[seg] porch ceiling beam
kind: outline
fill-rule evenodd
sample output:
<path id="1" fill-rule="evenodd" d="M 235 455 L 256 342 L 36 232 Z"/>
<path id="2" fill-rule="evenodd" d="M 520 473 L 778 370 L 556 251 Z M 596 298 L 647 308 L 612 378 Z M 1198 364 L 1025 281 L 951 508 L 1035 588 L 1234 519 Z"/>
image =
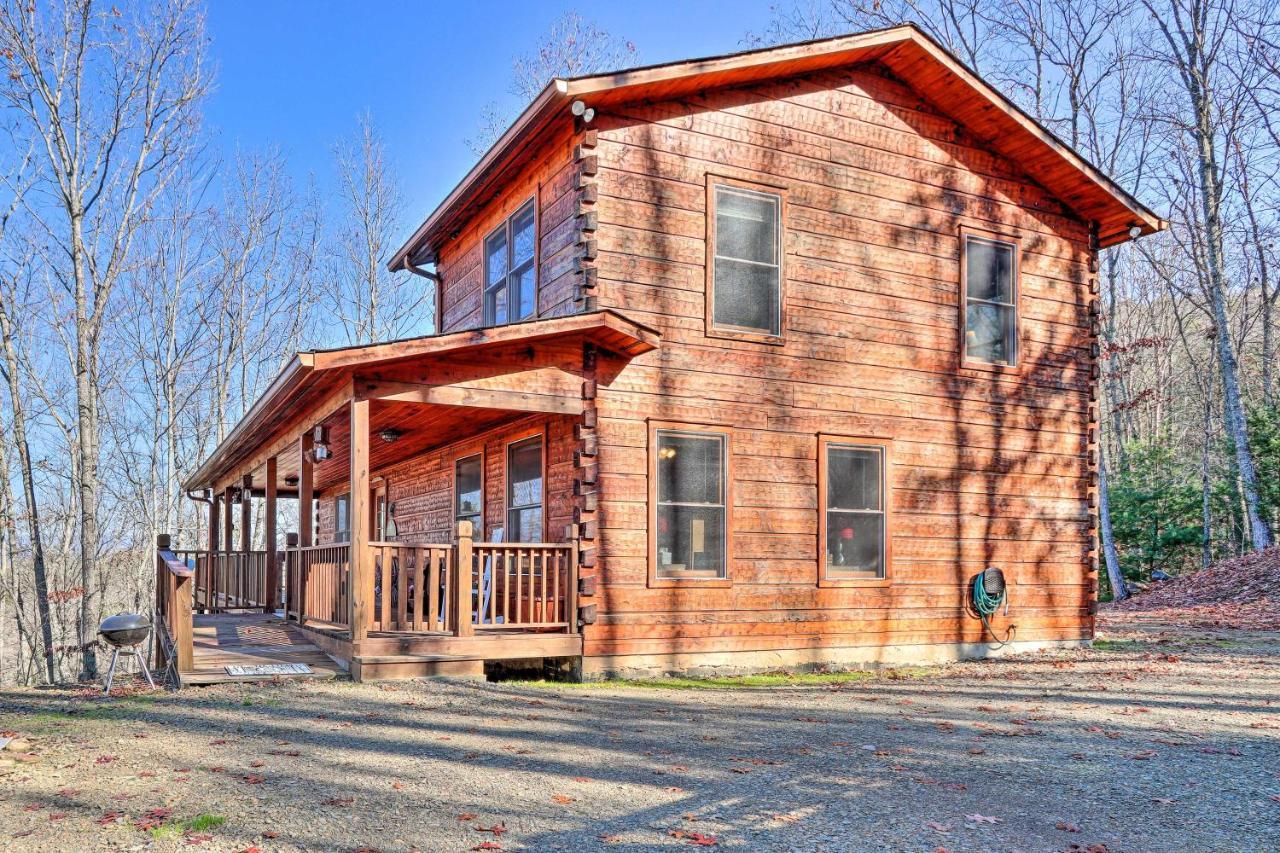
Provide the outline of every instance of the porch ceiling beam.
<path id="1" fill-rule="evenodd" d="M 380 380 L 363 380 L 356 383 L 356 399 L 415 403 L 571 415 L 581 415 L 585 409 L 583 399 L 557 395 L 548 395 L 517 391 L 472 388 L 462 385 L 436 385 Z"/>

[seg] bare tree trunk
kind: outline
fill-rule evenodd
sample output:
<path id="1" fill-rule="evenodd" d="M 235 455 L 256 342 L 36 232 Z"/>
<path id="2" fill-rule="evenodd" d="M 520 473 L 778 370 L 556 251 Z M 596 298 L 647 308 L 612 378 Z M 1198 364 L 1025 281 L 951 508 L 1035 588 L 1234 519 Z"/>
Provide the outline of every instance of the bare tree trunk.
<path id="1" fill-rule="evenodd" d="M 1201 465 L 1202 509 L 1202 568 L 1208 568 L 1213 563 L 1212 542 L 1212 518 L 1210 450 L 1211 439 L 1212 401 L 1206 396 L 1204 407 Z"/>
<path id="2" fill-rule="evenodd" d="M 1194 146 L 1203 238 L 1205 287 L 1214 328 L 1214 340 L 1222 383 L 1225 427 L 1234 452 L 1252 547 L 1258 550 L 1272 546 L 1272 532 L 1261 513 L 1256 473 L 1239 382 L 1238 362 L 1231 339 L 1227 309 L 1224 242 L 1222 219 L 1223 175 L 1217 149 L 1220 129 L 1218 117 L 1224 114 L 1236 118 L 1230 104 L 1247 96 L 1219 84 L 1217 62 L 1226 62 L 1225 45 L 1230 36 L 1232 10 L 1210 0 L 1176 0 L 1159 9 L 1144 0 L 1169 48 L 1166 60 L 1176 71 L 1187 96 L 1192 115 L 1189 130 Z"/>
<path id="3" fill-rule="evenodd" d="M 1107 475 L 1107 467 L 1105 455 L 1100 448 L 1099 453 L 1098 480 L 1099 492 L 1099 523 L 1106 571 L 1113 593 L 1113 598 L 1118 601 L 1126 599 L 1130 594 L 1119 565 L 1115 544 L 1109 507 Z"/>
<path id="4" fill-rule="evenodd" d="M 32 461 L 27 435 L 26 416 L 16 357 L 13 330 L 9 315 L 9 307 L 4 300 L 0 300 L 0 345 L 3 349 L 3 373 L 8 385 L 11 407 L 13 436 L 18 451 L 31 546 L 39 625 L 44 648 L 45 674 L 49 683 L 56 683 L 57 677 L 47 575 L 40 522 L 39 507 L 35 489 Z"/>

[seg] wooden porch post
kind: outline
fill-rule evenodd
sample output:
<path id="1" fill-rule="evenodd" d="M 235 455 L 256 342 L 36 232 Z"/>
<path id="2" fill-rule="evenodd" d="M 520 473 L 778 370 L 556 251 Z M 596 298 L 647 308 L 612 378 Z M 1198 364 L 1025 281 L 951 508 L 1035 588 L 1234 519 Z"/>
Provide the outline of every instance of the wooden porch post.
<path id="1" fill-rule="evenodd" d="M 277 477 L 278 473 L 277 458 L 273 456 L 266 460 L 265 467 L 264 545 L 265 549 L 265 570 L 267 590 L 265 608 L 267 612 L 272 612 L 279 607 L 280 591 L 280 580 L 278 566 L 276 521 L 277 505 Z"/>
<path id="2" fill-rule="evenodd" d="M 374 593 L 371 555 L 368 547 L 370 532 L 369 495 L 370 482 L 369 463 L 369 401 L 365 399 L 353 399 L 350 405 L 350 533 L 349 620 L 352 642 L 355 643 L 366 638 L 371 617 Z M 390 590 L 383 590 L 384 595 L 389 595 Z"/>
<path id="3" fill-rule="evenodd" d="M 209 499 L 208 518 L 208 550 L 215 553 L 219 548 L 219 513 L 218 494 L 211 488 L 206 491 Z"/>
<path id="4" fill-rule="evenodd" d="M 252 520 L 252 489 L 253 479 L 252 474 L 245 474 L 242 479 L 242 486 L 240 494 L 241 500 L 241 515 L 240 552 L 248 552 L 252 550 L 251 524 Z"/>
<path id="5" fill-rule="evenodd" d="M 454 636 L 465 637 L 474 635 L 472 603 L 473 595 L 472 574 L 473 552 L 473 524 L 470 520 L 458 522 L 457 536 L 455 579 L 453 586 L 455 593 L 454 614 Z"/>
<path id="6" fill-rule="evenodd" d="M 229 552 L 234 549 L 234 521 L 232 508 L 233 504 L 234 487 L 229 485 L 223 491 L 223 533 L 221 547 Z"/>
<path id="7" fill-rule="evenodd" d="M 311 457 L 315 439 L 309 430 L 300 437 L 298 450 L 299 454 L 298 517 L 298 530 L 300 547 L 306 548 L 315 545 L 313 528 L 314 514 L 314 467 Z"/>
<path id="8" fill-rule="evenodd" d="M 305 549 L 314 545 L 313 526 L 314 475 L 312 462 L 310 456 L 313 445 L 313 435 L 309 430 L 299 438 L 298 545 Z M 291 560 L 291 567 L 297 575 L 296 582 L 297 601 L 296 606 L 299 624 L 304 624 L 306 615 L 307 588 L 310 559 L 298 559 L 295 565 Z"/>

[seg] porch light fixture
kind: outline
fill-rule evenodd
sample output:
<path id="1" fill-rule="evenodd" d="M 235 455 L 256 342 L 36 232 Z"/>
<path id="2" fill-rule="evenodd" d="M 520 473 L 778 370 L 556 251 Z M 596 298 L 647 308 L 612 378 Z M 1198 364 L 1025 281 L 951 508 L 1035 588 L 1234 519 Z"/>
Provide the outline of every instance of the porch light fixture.
<path id="1" fill-rule="evenodd" d="M 296 487 L 301 479 L 295 475 L 287 475 L 284 479 L 285 485 L 292 487 Z"/>
<path id="2" fill-rule="evenodd" d="M 317 425 L 313 431 L 313 447 L 311 450 L 311 458 L 314 463 L 319 463 L 324 461 L 330 459 L 332 454 L 328 445 L 328 429 L 323 425 Z"/>
<path id="3" fill-rule="evenodd" d="M 396 442 L 404 434 L 400 430 L 393 428 L 384 428 L 378 433 L 379 437 L 383 442 L 388 444 Z"/>

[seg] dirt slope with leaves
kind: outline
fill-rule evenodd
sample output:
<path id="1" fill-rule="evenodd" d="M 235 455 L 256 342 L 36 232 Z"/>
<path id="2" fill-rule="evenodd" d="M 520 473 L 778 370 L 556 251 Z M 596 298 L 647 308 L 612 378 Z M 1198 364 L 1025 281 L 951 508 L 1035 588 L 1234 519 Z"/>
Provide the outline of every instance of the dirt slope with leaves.
<path id="1" fill-rule="evenodd" d="M 894 675 L 695 684 L 585 686 L 425 682 L 380 685 L 322 682 L 211 688 L 101 700 L 62 689 L 0 691 L 0 725 L 26 741 L 0 761 L 0 849 L 31 851 L 104 850 L 328 851 L 637 850 L 698 847 L 750 850 L 1067 851 L 1280 850 L 1280 636 L 1121 624 L 1112 613 L 1099 646 Z"/>
<path id="2" fill-rule="evenodd" d="M 1110 604 L 1108 608 L 1120 613 L 1142 613 L 1146 619 L 1166 621 L 1207 628 L 1228 627 L 1249 630 L 1280 630 L 1280 546 L 1221 562 L 1207 569 L 1160 583 L 1122 602 Z"/>

